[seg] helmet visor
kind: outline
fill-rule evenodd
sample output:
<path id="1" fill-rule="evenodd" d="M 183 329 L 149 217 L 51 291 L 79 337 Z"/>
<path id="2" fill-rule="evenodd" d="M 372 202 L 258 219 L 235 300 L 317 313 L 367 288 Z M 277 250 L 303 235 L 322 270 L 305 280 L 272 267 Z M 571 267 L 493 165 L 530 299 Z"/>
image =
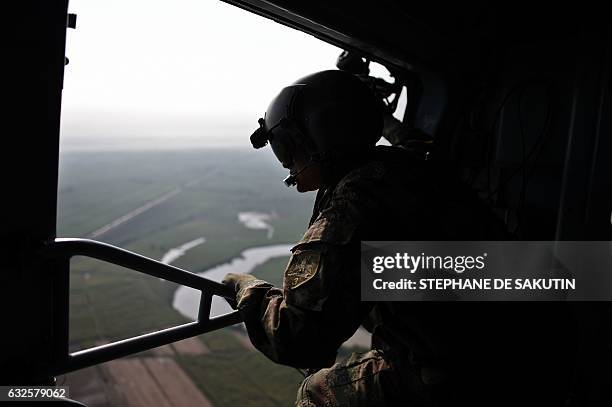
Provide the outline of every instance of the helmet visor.
<path id="1" fill-rule="evenodd" d="M 292 132 L 288 129 L 279 126 L 272 131 L 270 135 L 270 144 L 274 153 L 277 158 L 285 168 L 289 168 L 294 164 L 295 149 L 295 145 Z"/>
<path id="2" fill-rule="evenodd" d="M 296 145 L 302 136 L 296 127 L 294 113 L 296 98 L 303 86 L 298 84 L 285 87 L 274 99 L 267 108 L 264 118 L 264 128 L 267 134 L 268 139 L 275 155 L 285 168 L 289 168 L 293 165 L 296 151 Z"/>

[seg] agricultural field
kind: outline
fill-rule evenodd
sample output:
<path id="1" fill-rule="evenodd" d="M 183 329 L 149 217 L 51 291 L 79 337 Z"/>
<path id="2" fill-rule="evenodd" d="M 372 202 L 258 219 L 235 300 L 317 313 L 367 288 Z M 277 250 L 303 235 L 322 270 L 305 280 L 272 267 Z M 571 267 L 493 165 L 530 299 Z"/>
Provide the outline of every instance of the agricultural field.
<path id="1" fill-rule="evenodd" d="M 291 244 L 300 238 L 310 217 L 314 193 L 300 194 L 281 183 L 286 174 L 269 151 L 221 150 L 189 151 L 71 152 L 61 154 L 58 208 L 58 236 L 94 238 L 160 260 L 172 249 L 199 238 L 204 241 L 173 260 L 171 264 L 193 272 L 200 272 L 235 258 L 247 248 L 277 244 Z M 200 403 L 218 406 L 291 405 L 302 376 L 297 370 L 274 364 L 252 348 L 242 328 L 238 326 L 202 335 L 188 345 L 174 344 L 67 375 L 58 381 L 71 386 L 72 397 L 87 399 L 91 406 L 132 405 L 178 405 L 173 396 L 184 390 Z M 187 322 L 186 318 L 172 308 L 175 284 L 91 259 L 75 258 L 71 264 L 70 345 L 73 351 Z M 257 267 L 253 273 L 276 284 L 282 284 L 282 273 L 289 258 L 285 257 L 274 258 Z M 255 228 L 238 219 L 239 213 L 260 213 L 267 228 Z M 150 394 L 144 389 L 157 386 L 159 395 L 149 400 Z M 188 405 L 188 397 L 182 397 L 182 402 Z"/>

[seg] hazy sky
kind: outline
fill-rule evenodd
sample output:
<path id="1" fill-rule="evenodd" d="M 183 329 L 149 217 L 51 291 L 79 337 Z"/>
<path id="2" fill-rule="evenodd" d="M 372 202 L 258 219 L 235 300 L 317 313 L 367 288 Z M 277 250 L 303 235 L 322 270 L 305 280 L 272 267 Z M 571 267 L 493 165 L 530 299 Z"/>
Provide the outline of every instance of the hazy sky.
<path id="1" fill-rule="evenodd" d="M 333 69 L 340 50 L 313 37 L 216 0 L 70 0 L 70 12 L 77 13 L 77 29 L 68 31 L 66 54 L 70 60 L 65 72 L 62 123 L 62 149 L 106 148 L 207 145 L 249 145 L 248 136 L 257 126 L 257 118 L 262 116 L 269 102 L 282 87 L 309 73 L 324 69 Z"/>

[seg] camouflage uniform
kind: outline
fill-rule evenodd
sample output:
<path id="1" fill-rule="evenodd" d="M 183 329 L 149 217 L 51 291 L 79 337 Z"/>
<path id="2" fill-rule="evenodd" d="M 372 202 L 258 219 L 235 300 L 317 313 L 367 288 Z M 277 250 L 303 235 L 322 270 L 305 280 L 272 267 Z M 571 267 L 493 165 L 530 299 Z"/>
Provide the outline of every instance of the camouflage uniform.
<path id="1" fill-rule="evenodd" d="M 487 389 L 496 389 L 518 367 L 510 364 L 523 360 L 513 349 L 503 348 L 504 356 L 496 346 L 517 339 L 515 326 L 503 319 L 513 317 L 516 310 L 509 311 L 500 306 L 487 306 L 499 319 L 482 320 L 485 316 L 482 306 L 460 303 L 373 303 L 360 301 L 360 240 L 500 240 L 502 227 L 488 215 L 483 205 L 441 167 L 418 159 L 399 148 L 378 148 L 372 160 L 352 170 L 334 186 L 319 190 L 309 227 L 302 238 L 292 249 L 292 256 L 285 270 L 283 288 L 276 288 L 261 280 L 251 280 L 238 287 L 237 301 L 252 343 L 273 361 L 295 367 L 320 369 L 306 378 L 298 391 L 297 406 L 354 406 L 400 405 L 421 406 L 444 405 L 462 397 L 476 404 L 475 395 L 487 395 Z M 346 362 L 333 365 L 337 350 L 362 324 L 373 332 L 372 350 L 364 354 L 353 354 Z M 483 404 L 490 400 L 483 396 Z"/>

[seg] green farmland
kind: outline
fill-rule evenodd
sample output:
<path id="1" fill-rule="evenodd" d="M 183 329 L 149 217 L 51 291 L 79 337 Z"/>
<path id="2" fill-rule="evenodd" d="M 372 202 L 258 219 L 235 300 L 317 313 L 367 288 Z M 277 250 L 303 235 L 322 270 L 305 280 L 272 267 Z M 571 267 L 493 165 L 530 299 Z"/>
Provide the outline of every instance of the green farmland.
<path id="1" fill-rule="evenodd" d="M 159 260 L 168 250 L 201 237 L 207 239 L 204 243 L 188 251 L 171 264 L 197 273 L 238 256 L 245 248 L 281 243 L 291 243 L 300 239 L 310 214 L 314 194 L 299 194 L 283 185 L 281 181 L 286 174 L 269 152 L 241 150 L 203 150 L 199 151 L 105 152 L 70 152 L 61 155 L 58 209 L 58 237 L 89 237 L 95 231 L 135 211 L 135 215 L 94 238 Z M 182 323 L 187 320 L 171 307 L 175 284 L 90 259 L 76 258 L 71 265 L 70 341 L 72 349 L 81 349 Z M 301 376 L 296 370 L 276 365 L 257 352 L 245 348 L 235 327 L 203 335 L 199 339 L 211 352 L 197 357 L 177 354 L 173 357 L 214 406 L 292 405 Z M 266 230 L 248 228 L 238 221 L 238 213 L 247 211 L 271 214 L 268 222 L 275 230 L 269 239 Z M 256 269 L 254 275 L 280 284 L 288 257 L 271 259 Z M 148 208 L 147 204 L 174 191 L 170 197 Z"/>

